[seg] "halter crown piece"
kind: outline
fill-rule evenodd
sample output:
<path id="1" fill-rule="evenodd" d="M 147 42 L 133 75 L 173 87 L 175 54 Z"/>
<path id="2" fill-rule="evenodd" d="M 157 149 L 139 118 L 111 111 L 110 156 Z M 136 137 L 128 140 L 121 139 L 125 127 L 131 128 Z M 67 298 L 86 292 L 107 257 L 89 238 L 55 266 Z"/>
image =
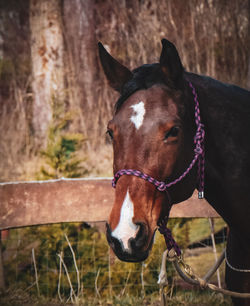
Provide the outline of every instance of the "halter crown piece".
<path id="1" fill-rule="evenodd" d="M 114 176 L 112 181 L 112 185 L 115 189 L 118 179 L 123 175 L 133 175 L 141 178 L 155 185 L 158 190 L 162 192 L 167 192 L 168 188 L 182 180 L 191 170 L 197 161 L 198 172 L 197 174 L 198 180 L 197 178 L 198 190 L 198 198 L 203 200 L 204 196 L 204 183 L 205 161 L 204 141 L 205 135 L 204 126 L 201 122 L 200 111 L 198 99 L 196 91 L 194 87 L 190 81 L 189 85 L 192 91 L 194 97 L 195 107 L 195 121 L 197 128 L 196 133 L 194 137 L 194 142 L 195 146 L 194 151 L 194 157 L 189 166 L 183 173 L 183 174 L 173 181 L 169 183 L 164 183 L 166 182 L 159 181 L 152 177 L 138 170 L 128 169 L 122 169 L 117 172 Z"/>

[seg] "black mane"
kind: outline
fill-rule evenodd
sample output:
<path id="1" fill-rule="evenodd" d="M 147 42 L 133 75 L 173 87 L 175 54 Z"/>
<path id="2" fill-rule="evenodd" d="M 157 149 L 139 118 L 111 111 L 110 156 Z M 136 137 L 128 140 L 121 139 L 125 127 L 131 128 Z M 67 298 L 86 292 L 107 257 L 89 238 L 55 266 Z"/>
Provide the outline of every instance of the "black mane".
<path id="1" fill-rule="evenodd" d="M 159 63 L 155 63 L 153 64 L 146 64 L 141 66 L 137 68 L 132 71 L 133 75 L 133 78 L 126 83 L 125 84 L 122 89 L 121 95 L 117 102 L 116 103 L 116 111 L 119 109 L 128 98 L 130 96 L 137 91 L 143 89 L 147 89 L 151 87 L 156 84 L 163 84 L 171 86 L 169 85 L 171 84 L 166 84 L 166 79 L 160 68 L 160 64 Z"/>
<path id="2" fill-rule="evenodd" d="M 217 101 L 216 104 L 228 105 L 232 106 L 226 106 L 240 112 L 245 117 L 250 115 L 249 91 L 234 85 L 221 82 L 210 77 L 199 75 L 184 71 L 184 80 L 193 82 L 197 88 L 200 95 L 202 95 L 201 90 L 205 92 L 204 100 L 211 101 L 207 104 L 211 104 L 214 99 Z M 118 111 L 125 101 L 138 90 L 147 89 L 157 84 L 163 84 L 169 88 L 173 89 L 174 87 L 172 83 L 166 78 L 161 69 L 159 63 L 154 63 L 152 64 L 146 64 L 137 68 L 132 71 L 133 75 L 132 79 L 125 83 L 121 91 L 121 95 L 117 101 L 115 107 L 115 111 Z"/>

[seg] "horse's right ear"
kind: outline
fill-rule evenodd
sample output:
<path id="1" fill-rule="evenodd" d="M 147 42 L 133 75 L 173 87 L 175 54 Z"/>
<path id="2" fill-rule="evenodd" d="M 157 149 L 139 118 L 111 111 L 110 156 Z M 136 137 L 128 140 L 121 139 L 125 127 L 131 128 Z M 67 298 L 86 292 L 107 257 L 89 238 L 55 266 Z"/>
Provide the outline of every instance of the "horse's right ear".
<path id="1" fill-rule="evenodd" d="M 174 86 L 179 87 L 181 83 L 184 69 L 177 50 L 175 46 L 169 41 L 165 39 L 162 39 L 162 49 L 160 59 L 160 65 L 161 69 L 165 76 L 166 80 L 170 81 Z"/>
<path id="2" fill-rule="evenodd" d="M 116 90 L 121 93 L 121 91 L 125 83 L 130 80 L 133 76 L 132 72 L 127 68 L 121 64 L 110 55 L 99 41 L 98 45 L 99 49 L 99 55 L 102 66 L 105 74 L 109 82 L 110 86 Z"/>

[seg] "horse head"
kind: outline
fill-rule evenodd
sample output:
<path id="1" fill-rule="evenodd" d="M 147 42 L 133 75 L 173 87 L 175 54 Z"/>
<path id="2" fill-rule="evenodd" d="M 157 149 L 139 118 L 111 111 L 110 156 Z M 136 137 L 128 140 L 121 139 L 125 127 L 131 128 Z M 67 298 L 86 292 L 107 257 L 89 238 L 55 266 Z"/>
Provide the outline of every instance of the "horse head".
<path id="1" fill-rule="evenodd" d="M 159 63 L 143 65 L 131 71 L 116 60 L 107 52 L 101 43 L 99 43 L 99 52 L 102 65 L 110 86 L 120 93 L 120 97 L 116 103 L 114 115 L 107 128 L 108 133 L 113 143 L 114 158 L 113 163 L 114 174 L 123 169 L 135 169 L 159 181 L 168 182 L 179 177 L 188 166 L 193 157 L 194 147 L 193 142 L 195 131 L 193 99 L 191 108 L 190 97 L 190 89 L 187 85 L 184 69 L 177 51 L 173 44 L 164 39 L 162 43 L 162 48 Z M 191 196 L 196 186 L 196 174 L 194 167 L 186 177 L 177 184 L 169 187 L 167 191 L 161 191 L 148 181 L 133 175 L 122 175 L 116 183 L 115 201 L 107 225 L 107 239 L 114 252 L 123 261 L 141 261 L 147 258 L 153 242 L 154 234 L 160 222 L 168 217 L 171 205 L 182 201 Z"/>

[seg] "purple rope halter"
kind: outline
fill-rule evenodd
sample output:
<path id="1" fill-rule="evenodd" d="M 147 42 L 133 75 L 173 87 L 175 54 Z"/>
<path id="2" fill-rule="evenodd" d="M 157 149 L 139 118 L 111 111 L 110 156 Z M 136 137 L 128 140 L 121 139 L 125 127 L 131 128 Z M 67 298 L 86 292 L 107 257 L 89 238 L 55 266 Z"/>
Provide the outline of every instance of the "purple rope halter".
<path id="1" fill-rule="evenodd" d="M 201 122 L 200 112 L 198 99 L 196 91 L 194 87 L 190 81 L 189 86 L 191 87 L 194 98 L 195 106 L 195 121 L 197 128 L 194 138 L 195 149 L 194 150 L 195 155 L 188 168 L 184 172 L 183 174 L 173 181 L 169 183 L 164 183 L 166 182 L 159 181 L 152 177 L 138 170 L 130 169 L 122 169 L 117 172 L 114 176 L 112 181 L 112 185 L 115 189 L 118 179 L 123 175 L 133 175 L 141 178 L 153 184 L 158 190 L 163 192 L 173 185 L 174 185 L 183 179 L 192 169 L 196 162 L 198 162 L 198 198 L 203 200 L 204 196 L 204 178 L 205 162 L 204 139 L 205 135 L 204 126 Z"/>

